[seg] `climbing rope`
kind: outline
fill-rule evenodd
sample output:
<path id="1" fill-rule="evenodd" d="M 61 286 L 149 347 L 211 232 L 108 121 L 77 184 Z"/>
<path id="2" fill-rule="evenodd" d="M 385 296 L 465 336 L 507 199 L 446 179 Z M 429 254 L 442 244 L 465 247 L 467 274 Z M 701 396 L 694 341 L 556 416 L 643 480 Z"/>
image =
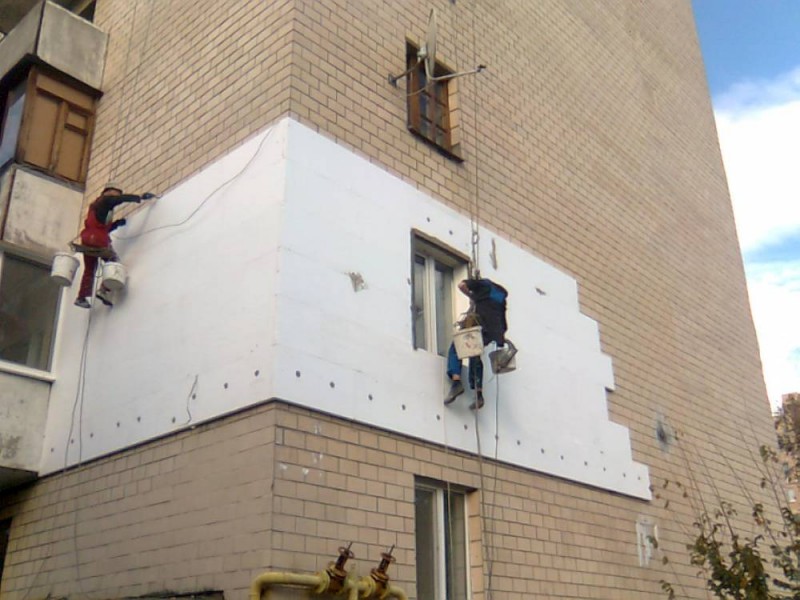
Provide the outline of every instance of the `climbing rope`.
<path id="1" fill-rule="evenodd" d="M 120 113 L 127 106 L 122 127 L 116 131 L 112 144 L 111 161 L 108 180 L 114 181 L 118 174 L 117 170 L 119 166 L 122 144 L 127 138 L 130 119 L 133 109 L 133 103 L 136 92 L 142 65 L 145 61 L 154 11 L 155 0 L 150 0 L 144 39 L 142 49 L 139 53 L 139 59 L 134 71 L 132 93 L 130 93 L 128 84 L 131 80 L 126 78 L 120 100 Z M 136 0 L 134 5 L 131 29 L 128 38 L 128 44 L 122 73 L 127 73 L 131 54 L 132 43 L 136 30 L 136 12 L 141 0 Z"/>

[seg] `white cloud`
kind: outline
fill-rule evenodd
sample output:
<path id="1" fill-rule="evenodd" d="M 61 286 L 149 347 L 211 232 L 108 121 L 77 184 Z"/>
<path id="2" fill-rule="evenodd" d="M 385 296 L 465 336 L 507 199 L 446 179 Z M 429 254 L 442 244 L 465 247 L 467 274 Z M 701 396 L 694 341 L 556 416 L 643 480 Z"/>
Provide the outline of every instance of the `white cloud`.
<path id="1" fill-rule="evenodd" d="M 800 168 L 797 161 L 800 156 L 800 67 L 774 81 L 744 82 L 734 86 L 714 101 L 721 149 L 728 179 L 740 243 L 744 253 L 764 248 L 792 236 L 800 236 Z M 800 262 L 800 257 L 790 257 L 780 262 L 755 262 L 750 259 L 746 265 L 752 312 L 758 335 L 768 394 L 773 406 L 779 405 L 781 394 L 800 390 Z"/>
<path id="2" fill-rule="evenodd" d="M 800 309 L 800 260 L 794 262 L 775 265 L 756 265 L 747 267 L 748 285 L 751 307 L 758 336 L 767 391 L 771 404 L 776 408 L 780 403 L 782 394 L 800 391 L 800 317 L 797 313 Z"/>

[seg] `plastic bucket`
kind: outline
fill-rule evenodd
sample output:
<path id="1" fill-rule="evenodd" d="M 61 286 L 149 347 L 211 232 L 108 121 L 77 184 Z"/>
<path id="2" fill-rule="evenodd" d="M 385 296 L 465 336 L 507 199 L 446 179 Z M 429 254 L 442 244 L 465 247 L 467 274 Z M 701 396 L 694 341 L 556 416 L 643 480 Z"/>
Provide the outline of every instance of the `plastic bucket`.
<path id="1" fill-rule="evenodd" d="M 51 277 L 58 285 L 65 286 L 70 286 L 74 279 L 74 277 L 79 265 L 79 260 L 73 254 L 62 252 L 55 254 L 52 265 L 51 272 Z"/>
<path id="2" fill-rule="evenodd" d="M 115 262 L 104 262 L 102 270 L 102 283 L 108 290 L 115 291 L 122 289 L 125 285 L 127 277 L 127 273 L 125 267 L 121 263 Z"/>
<path id="3" fill-rule="evenodd" d="M 458 358 L 462 359 L 479 356 L 482 354 L 483 349 L 482 328 L 478 326 L 454 331 L 453 340 Z"/>

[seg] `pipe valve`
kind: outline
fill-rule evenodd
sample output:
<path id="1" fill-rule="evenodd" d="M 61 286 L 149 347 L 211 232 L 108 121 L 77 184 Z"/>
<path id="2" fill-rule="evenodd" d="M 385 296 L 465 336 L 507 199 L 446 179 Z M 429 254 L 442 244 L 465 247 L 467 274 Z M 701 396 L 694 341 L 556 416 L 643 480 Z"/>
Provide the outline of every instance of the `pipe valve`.
<path id="1" fill-rule="evenodd" d="M 370 574 L 376 585 L 376 597 L 381 598 L 385 595 L 389 578 L 387 571 L 391 563 L 395 562 L 396 558 L 391 554 L 395 546 L 393 544 L 388 551 L 381 554 L 381 560 L 378 567 L 372 569 Z"/>
<path id="2" fill-rule="evenodd" d="M 335 563 L 330 563 L 326 570 L 330 578 L 330 582 L 328 587 L 328 591 L 333 594 L 337 594 L 343 589 L 347 573 L 345 567 L 347 560 L 351 559 L 355 557 L 354 553 L 350 550 L 352 543 L 351 541 L 347 547 L 338 547 L 339 556 Z"/>

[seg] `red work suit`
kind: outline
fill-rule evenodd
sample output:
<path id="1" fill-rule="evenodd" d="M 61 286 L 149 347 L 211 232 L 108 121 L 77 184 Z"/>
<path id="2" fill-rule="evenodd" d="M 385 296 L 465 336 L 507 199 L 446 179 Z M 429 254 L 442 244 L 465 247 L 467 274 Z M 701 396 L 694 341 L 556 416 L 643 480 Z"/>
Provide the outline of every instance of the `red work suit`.
<path id="1" fill-rule="evenodd" d="M 112 221 L 112 212 L 114 207 L 125 202 L 133 202 L 138 203 L 142 200 L 141 196 L 128 194 L 113 196 L 99 196 L 89 207 L 83 230 L 80 235 L 82 244 L 89 247 L 108 250 L 108 260 L 116 261 L 118 258 L 111 245 L 110 232 L 122 223 L 118 221 Z M 78 298 L 85 298 L 92 295 L 94 277 L 99 257 L 84 253 L 84 269 L 78 294 Z"/>

